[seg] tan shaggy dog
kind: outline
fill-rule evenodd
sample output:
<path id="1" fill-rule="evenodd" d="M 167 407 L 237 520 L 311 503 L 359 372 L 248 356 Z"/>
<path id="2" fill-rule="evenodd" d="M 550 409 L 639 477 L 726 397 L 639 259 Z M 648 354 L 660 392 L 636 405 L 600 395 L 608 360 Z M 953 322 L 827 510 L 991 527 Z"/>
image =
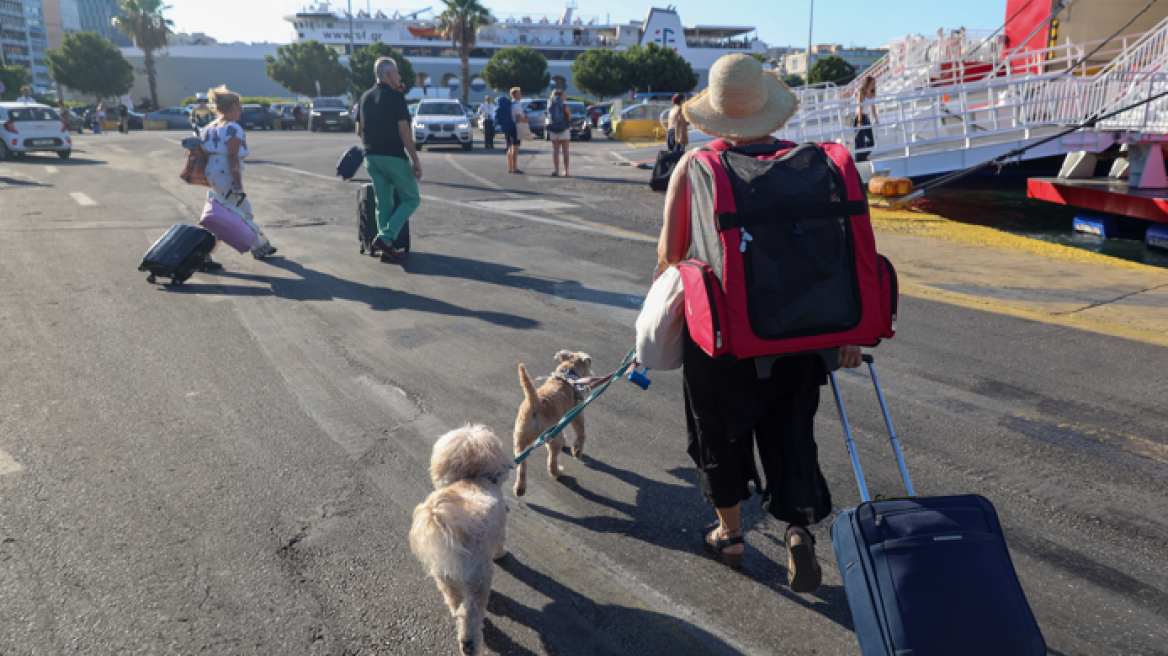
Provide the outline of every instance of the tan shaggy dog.
<path id="1" fill-rule="evenodd" d="M 582 397 L 568 380 L 592 378 L 592 358 L 586 353 L 563 350 L 554 356 L 561 362 L 551 377 L 537 390 L 524 365 L 519 364 L 519 378 L 524 391 L 525 398 L 519 409 L 514 428 L 514 449 L 516 456 L 536 441 L 543 432 L 557 422 L 581 401 Z M 565 443 L 564 432 L 560 434 L 546 444 L 549 452 L 548 470 L 553 479 L 557 479 L 563 468 L 558 464 L 559 454 Z M 576 439 L 572 447 L 573 456 L 580 458 L 585 440 L 585 429 L 583 415 L 578 415 L 571 423 Z M 518 465 L 514 491 L 517 496 L 524 496 L 526 489 L 526 460 Z"/>
<path id="2" fill-rule="evenodd" d="M 475 656 L 483 651 L 482 628 L 493 575 L 493 561 L 506 555 L 505 542 L 507 509 L 499 483 L 505 478 L 511 461 L 501 441 L 485 426 L 469 425 L 443 435 L 433 447 L 430 471 L 435 490 L 414 512 L 410 540 L 412 550 L 435 580 L 456 620 L 460 653 Z"/>

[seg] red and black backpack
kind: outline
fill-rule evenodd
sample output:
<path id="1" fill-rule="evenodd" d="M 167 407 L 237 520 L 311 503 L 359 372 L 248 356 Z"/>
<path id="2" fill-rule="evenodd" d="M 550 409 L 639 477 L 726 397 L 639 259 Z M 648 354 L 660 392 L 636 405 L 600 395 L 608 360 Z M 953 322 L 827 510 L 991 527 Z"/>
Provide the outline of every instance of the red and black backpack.
<path id="1" fill-rule="evenodd" d="M 753 358 L 823 350 L 846 345 L 872 346 L 895 333 L 898 298 L 897 276 L 890 262 L 876 251 L 866 196 L 850 153 L 843 145 L 780 142 L 737 149 L 720 140 L 694 154 L 697 172 L 712 191 L 712 208 L 695 201 L 691 208 L 691 258 L 679 263 L 684 286 L 687 324 L 692 340 L 713 357 Z"/>

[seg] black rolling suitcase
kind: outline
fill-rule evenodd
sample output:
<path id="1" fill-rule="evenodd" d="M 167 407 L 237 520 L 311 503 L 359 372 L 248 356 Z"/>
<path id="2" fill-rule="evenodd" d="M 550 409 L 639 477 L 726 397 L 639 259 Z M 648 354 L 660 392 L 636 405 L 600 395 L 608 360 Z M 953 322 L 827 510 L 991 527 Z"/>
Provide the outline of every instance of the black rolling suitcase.
<path id="1" fill-rule="evenodd" d="M 216 238 L 209 232 L 199 227 L 186 224 L 177 224 L 154 243 L 144 256 L 137 270 L 149 272 L 147 282 L 154 283 L 157 277 L 169 277 L 172 284 L 181 284 L 189 278 L 215 246 Z"/>
<path id="2" fill-rule="evenodd" d="M 346 151 L 338 161 L 336 168 L 336 174 L 344 180 L 348 180 L 356 174 L 363 162 L 364 152 L 362 148 L 357 146 L 352 146 Z"/>
<path id="3" fill-rule="evenodd" d="M 358 189 L 358 235 L 360 243 L 360 252 L 372 256 L 378 255 L 373 245 L 379 231 L 376 216 L 376 197 L 373 184 L 365 183 Z M 410 242 L 409 221 L 407 221 L 400 231 L 394 245 L 407 253 L 410 249 Z M 397 197 L 395 192 L 395 202 Z"/>
<path id="4" fill-rule="evenodd" d="M 671 177 L 673 171 L 683 155 L 685 151 L 660 151 L 657 156 L 657 160 L 655 164 L 649 184 L 650 188 L 655 191 L 663 191 L 667 190 Z"/>
<path id="5" fill-rule="evenodd" d="M 977 495 L 916 498 L 870 355 L 865 355 L 908 497 L 871 501 L 833 372 L 830 380 L 863 502 L 857 507 L 842 511 L 831 527 L 832 542 L 863 656 L 1039 656 L 1047 654 L 1046 645 L 1017 578 L 995 510 L 989 500 Z"/>

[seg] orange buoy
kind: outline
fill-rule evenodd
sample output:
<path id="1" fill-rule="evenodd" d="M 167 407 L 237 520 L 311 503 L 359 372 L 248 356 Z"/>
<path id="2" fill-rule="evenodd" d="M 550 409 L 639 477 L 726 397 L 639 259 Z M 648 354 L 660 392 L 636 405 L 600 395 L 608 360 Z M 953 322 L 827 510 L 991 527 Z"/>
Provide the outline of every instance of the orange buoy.
<path id="1" fill-rule="evenodd" d="M 886 197 L 898 197 L 907 195 L 913 191 L 913 185 L 911 180 L 906 178 L 875 177 L 869 180 L 868 187 L 869 192 L 875 195 Z"/>

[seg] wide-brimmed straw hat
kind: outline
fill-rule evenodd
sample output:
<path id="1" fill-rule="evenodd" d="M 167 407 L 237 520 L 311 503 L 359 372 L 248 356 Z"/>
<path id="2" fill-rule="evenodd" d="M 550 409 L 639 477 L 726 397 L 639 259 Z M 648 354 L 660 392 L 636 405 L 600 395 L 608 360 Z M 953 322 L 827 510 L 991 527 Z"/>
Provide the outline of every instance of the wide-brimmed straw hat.
<path id="1" fill-rule="evenodd" d="M 748 139 L 762 137 L 780 129 L 797 110 L 799 103 L 792 91 L 775 73 L 766 71 L 755 58 L 740 54 L 732 54 L 720 58 L 710 69 L 708 87 L 682 107 L 688 122 L 701 131 L 712 136 L 739 139 Z"/>

